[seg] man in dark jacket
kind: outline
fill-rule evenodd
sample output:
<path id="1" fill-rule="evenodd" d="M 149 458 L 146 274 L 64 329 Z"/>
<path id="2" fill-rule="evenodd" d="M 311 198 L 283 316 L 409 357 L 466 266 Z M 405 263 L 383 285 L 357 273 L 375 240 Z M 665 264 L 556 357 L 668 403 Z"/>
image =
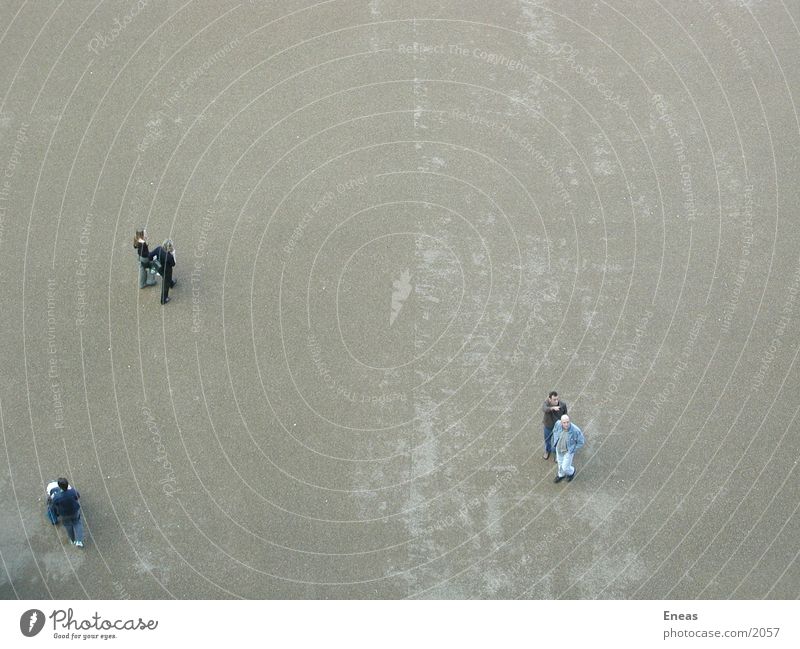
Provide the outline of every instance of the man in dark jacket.
<path id="1" fill-rule="evenodd" d="M 50 506 L 52 510 L 61 521 L 68 534 L 71 543 L 77 547 L 84 547 L 83 539 L 84 535 L 80 511 L 81 507 L 79 502 L 80 496 L 78 492 L 70 486 L 66 478 L 58 478 L 58 485 L 61 490 L 54 493 Z"/>
<path id="2" fill-rule="evenodd" d="M 151 253 L 151 259 L 154 261 L 157 271 L 162 277 L 161 304 L 166 304 L 170 299 L 168 295 L 170 288 L 174 287 L 176 283 L 172 278 L 172 269 L 175 265 L 174 250 L 174 246 L 171 239 L 167 239 Z"/>
<path id="3" fill-rule="evenodd" d="M 557 391 L 551 391 L 544 403 L 542 408 L 543 414 L 543 427 L 545 450 L 543 457 L 546 461 L 554 451 L 552 445 L 553 428 L 555 424 L 563 415 L 567 414 L 567 402 L 560 400 Z"/>

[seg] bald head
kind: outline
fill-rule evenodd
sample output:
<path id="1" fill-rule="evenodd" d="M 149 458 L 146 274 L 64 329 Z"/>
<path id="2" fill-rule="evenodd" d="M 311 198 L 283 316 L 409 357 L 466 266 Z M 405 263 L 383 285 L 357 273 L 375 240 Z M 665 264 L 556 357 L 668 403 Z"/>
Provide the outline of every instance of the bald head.
<path id="1" fill-rule="evenodd" d="M 570 420 L 569 416 L 565 414 L 560 419 L 561 424 L 563 429 L 568 429 L 570 425 Z"/>

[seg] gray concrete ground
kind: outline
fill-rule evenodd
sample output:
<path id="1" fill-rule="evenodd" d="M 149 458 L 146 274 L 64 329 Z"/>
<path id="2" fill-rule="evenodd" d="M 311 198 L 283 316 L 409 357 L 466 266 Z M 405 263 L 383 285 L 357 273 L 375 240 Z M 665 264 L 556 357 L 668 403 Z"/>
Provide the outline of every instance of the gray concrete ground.
<path id="1" fill-rule="evenodd" d="M 572 1 L 382 0 L 3 2 L 0 7 L 0 309 L 2 365 L 0 376 L 0 596 L 12 598 L 795 598 L 800 594 L 798 490 L 800 278 L 798 200 L 800 4 L 743 0 Z M 572 483 L 553 484 L 554 464 L 543 461 L 540 404 L 555 387 L 588 437 Z M 132 235 L 145 224 L 154 243 L 170 235 L 177 244 L 177 285 L 166 308 L 159 305 L 157 288 L 138 290 Z M 80 488 L 89 536 L 82 552 L 44 519 L 43 484 L 63 473 Z"/>

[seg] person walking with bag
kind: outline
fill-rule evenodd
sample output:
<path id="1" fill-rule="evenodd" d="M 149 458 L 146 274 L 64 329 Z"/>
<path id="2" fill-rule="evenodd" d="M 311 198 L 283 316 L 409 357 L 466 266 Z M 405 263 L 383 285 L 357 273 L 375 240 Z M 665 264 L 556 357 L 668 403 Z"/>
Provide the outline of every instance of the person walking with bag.
<path id="1" fill-rule="evenodd" d="M 162 276 L 161 305 L 165 304 L 170 301 L 169 294 L 169 289 L 175 286 L 176 282 L 172 278 L 172 270 L 175 265 L 174 246 L 172 239 L 167 239 L 151 253 L 151 258 L 154 264 L 156 271 Z"/>
<path id="2" fill-rule="evenodd" d="M 133 247 L 137 250 L 139 265 L 139 288 L 142 289 L 156 284 L 155 272 L 152 268 L 152 264 L 147 243 L 147 236 L 145 230 L 140 230 L 135 233 L 133 243 Z"/>

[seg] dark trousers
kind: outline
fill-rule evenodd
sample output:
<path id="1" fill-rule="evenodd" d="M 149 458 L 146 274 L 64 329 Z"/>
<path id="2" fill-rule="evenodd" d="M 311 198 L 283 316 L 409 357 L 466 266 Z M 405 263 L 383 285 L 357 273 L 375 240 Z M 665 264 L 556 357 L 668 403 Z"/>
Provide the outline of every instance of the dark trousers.
<path id="1" fill-rule="evenodd" d="M 169 293 L 169 289 L 174 286 L 175 283 L 172 279 L 172 273 L 170 268 L 164 272 L 162 279 L 161 294 L 161 298 L 160 300 L 163 305 L 165 303 Z"/>
<path id="2" fill-rule="evenodd" d="M 71 542 L 78 541 L 83 542 L 84 534 L 80 511 L 79 513 L 74 516 L 61 516 L 61 522 L 67 533 Z"/>

